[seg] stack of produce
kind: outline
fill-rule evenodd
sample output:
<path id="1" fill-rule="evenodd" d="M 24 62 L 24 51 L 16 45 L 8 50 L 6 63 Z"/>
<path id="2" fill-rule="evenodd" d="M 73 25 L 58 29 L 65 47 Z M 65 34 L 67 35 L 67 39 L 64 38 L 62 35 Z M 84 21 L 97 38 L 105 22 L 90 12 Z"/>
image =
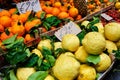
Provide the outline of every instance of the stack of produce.
<path id="1" fill-rule="evenodd" d="M 88 0 L 87 5 L 88 3 L 87 8 L 88 6 L 88 12 L 91 14 L 95 12 L 97 12 L 104 8 L 105 8 L 111 4 L 111 3 L 115 1 L 113 0 Z"/>
<path id="2" fill-rule="evenodd" d="M 54 36 L 43 36 L 41 37 L 41 41 L 35 46 L 28 48 L 30 47 L 25 46 L 24 41 L 24 39 L 22 38 L 17 39 L 17 35 L 15 35 L 10 38 L 3 41 L 3 44 L 5 48 L 4 60 L 10 65 L 1 69 L 1 73 L 4 78 L 4 79 L 17 80 L 57 80 L 55 79 L 64 80 L 95 80 L 100 77 L 99 73 L 103 73 L 104 72 L 110 67 L 113 60 L 112 61 L 111 55 L 115 55 L 116 58 L 119 58 L 119 52 L 120 44 L 119 46 L 120 34 L 120 24 L 118 23 L 113 22 L 109 23 L 104 26 L 102 24 L 99 20 L 98 18 L 94 18 L 93 21 L 84 21 L 80 24 L 79 24 L 82 31 L 77 35 L 71 34 L 67 34 L 63 36 L 62 41 L 60 41 Z"/>

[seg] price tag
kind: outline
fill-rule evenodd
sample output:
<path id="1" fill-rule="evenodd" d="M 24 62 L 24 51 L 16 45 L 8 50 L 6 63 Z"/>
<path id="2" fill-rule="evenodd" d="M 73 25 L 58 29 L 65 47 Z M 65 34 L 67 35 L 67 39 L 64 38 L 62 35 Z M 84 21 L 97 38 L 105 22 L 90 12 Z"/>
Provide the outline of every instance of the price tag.
<path id="1" fill-rule="evenodd" d="M 71 21 L 65 25 L 60 29 L 57 31 L 56 31 L 54 35 L 61 41 L 63 36 L 67 34 L 75 34 L 76 35 L 81 32 L 81 30 L 78 26 L 78 25 Z"/>
<path id="2" fill-rule="evenodd" d="M 106 14 L 107 13 L 102 13 L 101 16 L 102 17 L 109 21 L 113 19 L 113 18 Z"/>
<path id="3" fill-rule="evenodd" d="M 31 11 L 32 10 L 36 12 L 42 10 L 40 4 L 39 0 L 30 0 L 28 1 L 22 2 L 17 4 L 18 11 L 21 13 L 25 13 L 27 11 Z"/>

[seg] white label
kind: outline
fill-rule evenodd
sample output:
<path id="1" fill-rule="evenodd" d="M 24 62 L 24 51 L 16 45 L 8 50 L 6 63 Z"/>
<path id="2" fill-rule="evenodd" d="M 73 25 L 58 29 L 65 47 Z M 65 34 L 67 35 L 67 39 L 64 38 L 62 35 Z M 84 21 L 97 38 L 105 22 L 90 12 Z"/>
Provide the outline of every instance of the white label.
<path id="1" fill-rule="evenodd" d="M 71 21 L 70 22 L 63 26 L 62 28 L 55 32 L 55 36 L 61 41 L 62 41 L 62 37 L 67 34 L 75 34 L 76 35 L 81 32 L 81 30 L 78 26 L 78 25 Z"/>
<path id="2" fill-rule="evenodd" d="M 102 13 L 101 16 L 107 20 L 109 21 L 113 19 L 113 18 L 106 14 L 107 13 Z"/>
<path id="3" fill-rule="evenodd" d="M 32 11 L 32 10 L 36 12 L 42 10 L 40 4 L 39 0 L 30 0 L 28 1 L 22 2 L 17 4 L 17 6 L 19 13 L 25 13 L 27 11 Z"/>

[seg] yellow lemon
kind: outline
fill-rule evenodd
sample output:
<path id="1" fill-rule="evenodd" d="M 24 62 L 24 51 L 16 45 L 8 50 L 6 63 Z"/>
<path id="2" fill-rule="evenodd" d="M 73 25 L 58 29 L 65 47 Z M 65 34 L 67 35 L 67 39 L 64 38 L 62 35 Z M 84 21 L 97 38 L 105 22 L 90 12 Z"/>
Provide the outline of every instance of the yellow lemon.
<path id="1" fill-rule="evenodd" d="M 113 41 L 118 41 L 120 38 L 120 23 L 112 22 L 105 25 L 105 33 L 104 31 L 106 39 Z"/>
<path id="2" fill-rule="evenodd" d="M 80 46 L 80 42 L 78 37 L 76 35 L 72 34 L 67 34 L 63 36 L 62 41 L 62 47 L 67 50 L 73 52 L 75 52 L 78 48 Z"/>
<path id="3" fill-rule="evenodd" d="M 90 32 L 86 34 L 82 41 L 83 46 L 85 49 L 87 53 L 95 55 L 101 54 L 102 52 L 105 48 L 106 43 L 105 39 L 101 33 L 97 32 Z"/>
<path id="4" fill-rule="evenodd" d="M 80 67 L 79 71 L 79 75 L 77 79 L 78 80 L 95 80 L 96 78 L 96 72 L 95 68 L 86 64 L 82 64 Z"/>
<path id="5" fill-rule="evenodd" d="M 17 71 L 16 75 L 18 79 L 19 80 L 27 80 L 29 76 L 35 72 L 36 72 L 34 68 L 18 68 Z"/>
<path id="6" fill-rule="evenodd" d="M 101 54 L 100 55 L 100 62 L 99 63 L 95 65 L 95 70 L 96 68 L 97 72 L 103 72 L 109 68 L 111 64 L 111 60 L 109 56 L 107 54 L 103 53 Z"/>
<path id="7" fill-rule="evenodd" d="M 80 63 L 73 57 L 69 55 L 61 54 L 57 59 L 55 63 L 55 64 L 52 69 L 53 71 L 54 76 L 59 80 L 74 80 L 77 76 L 79 72 Z"/>
<path id="8" fill-rule="evenodd" d="M 88 55 L 88 54 L 85 50 L 83 46 L 80 46 L 75 53 L 75 56 L 80 62 L 85 63 L 87 59 Z"/>

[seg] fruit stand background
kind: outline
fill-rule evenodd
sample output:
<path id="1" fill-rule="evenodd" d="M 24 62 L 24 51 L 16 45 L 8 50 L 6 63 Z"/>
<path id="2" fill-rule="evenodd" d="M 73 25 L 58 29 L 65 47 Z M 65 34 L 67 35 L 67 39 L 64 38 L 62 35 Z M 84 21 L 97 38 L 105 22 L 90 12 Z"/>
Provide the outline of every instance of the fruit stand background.
<path id="1" fill-rule="evenodd" d="M 109 75 L 112 73 L 120 73 L 118 72 L 110 72 L 110 74 L 106 75 L 105 79 L 102 80 L 110 80 L 114 79 L 115 80 L 120 80 L 118 77 L 113 78 L 114 76 Z M 114 71 L 114 67 L 113 69 L 110 71 Z M 113 66 L 116 67 L 116 64 Z M 91 17 L 90 15 L 89 17 Z M 87 16 L 87 18 L 88 18 L 88 17 Z M 110 79 L 108 79 L 108 78 L 109 78 Z M 116 79 L 116 78 L 117 78 L 118 79 Z"/>

